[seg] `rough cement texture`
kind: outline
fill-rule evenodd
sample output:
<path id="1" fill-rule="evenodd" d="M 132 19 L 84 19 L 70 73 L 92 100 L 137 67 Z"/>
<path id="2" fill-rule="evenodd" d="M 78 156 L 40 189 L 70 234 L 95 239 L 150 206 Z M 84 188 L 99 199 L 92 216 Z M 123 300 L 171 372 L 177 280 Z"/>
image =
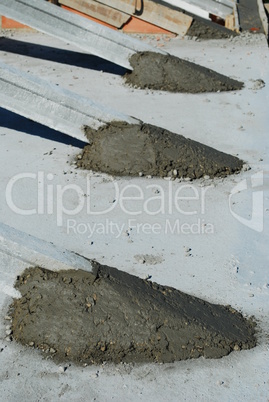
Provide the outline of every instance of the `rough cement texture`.
<path id="1" fill-rule="evenodd" d="M 239 35 L 237 33 L 226 28 L 218 24 L 213 22 L 199 19 L 195 18 L 192 23 L 187 33 L 188 36 L 193 36 L 203 40 L 210 39 L 225 39 Z"/>
<path id="2" fill-rule="evenodd" d="M 242 168 L 243 162 L 236 157 L 223 153 L 212 148 L 159 127 L 148 124 L 130 124 L 123 122 L 114 122 L 95 130 L 89 127 L 85 127 L 85 132 L 90 144 L 85 147 L 77 162 L 78 167 L 90 170 L 99 171 L 110 174 L 120 176 L 128 176 L 149 175 L 163 177 L 187 177 L 193 179 L 201 178 L 205 175 L 222 177 L 238 171 Z"/>
<path id="3" fill-rule="evenodd" d="M 133 71 L 126 73 L 124 77 L 127 84 L 143 89 L 147 88 L 155 90 L 163 90 L 171 92 L 194 93 L 212 92 L 238 90 L 243 88 L 243 83 L 232 79 L 207 68 L 171 55 L 165 55 L 152 52 L 139 52 L 132 55 L 129 60 L 132 67 Z"/>
<path id="4" fill-rule="evenodd" d="M 22 294 L 21 299 L 15 299 L 10 311 L 13 320 L 12 325 L 13 337 L 19 342 L 42 350 L 46 355 L 59 361 L 71 361 L 78 364 L 99 364 L 103 362 L 170 362 L 203 356 L 207 358 L 219 358 L 228 354 L 233 350 L 248 349 L 256 346 L 255 331 L 255 324 L 250 320 L 245 319 L 240 313 L 228 306 L 214 305 L 181 292 L 173 288 L 150 282 L 110 267 L 94 263 L 93 274 L 80 270 L 61 271 L 55 272 L 38 267 L 26 269 L 17 279 L 16 287 Z"/>

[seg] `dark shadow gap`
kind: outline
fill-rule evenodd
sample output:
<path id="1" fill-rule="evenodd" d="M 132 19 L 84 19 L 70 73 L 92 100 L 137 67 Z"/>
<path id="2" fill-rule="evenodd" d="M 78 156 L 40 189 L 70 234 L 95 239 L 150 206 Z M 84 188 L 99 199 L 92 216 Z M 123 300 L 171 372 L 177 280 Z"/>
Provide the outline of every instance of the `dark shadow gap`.
<path id="1" fill-rule="evenodd" d="M 78 67 L 85 68 L 97 71 L 103 71 L 103 72 L 121 76 L 126 73 L 126 69 L 111 62 L 94 55 L 74 51 L 46 46 L 3 37 L 0 37 L 0 51 L 12 53 L 25 56 L 54 62 L 66 65 L 70 65 Z"/>
<path id="2" fill-rule="evenodd" d="M 78 140 L 63 133 L 53 129 L 24 117 L 0 107 L 0 126 L 9 129 L 14 130 L 28 134 L 33 136 L 37 136 L 46 139 L 80 148 L 83 148 L 87 142 L 85 138 L 85 142 Z"/>

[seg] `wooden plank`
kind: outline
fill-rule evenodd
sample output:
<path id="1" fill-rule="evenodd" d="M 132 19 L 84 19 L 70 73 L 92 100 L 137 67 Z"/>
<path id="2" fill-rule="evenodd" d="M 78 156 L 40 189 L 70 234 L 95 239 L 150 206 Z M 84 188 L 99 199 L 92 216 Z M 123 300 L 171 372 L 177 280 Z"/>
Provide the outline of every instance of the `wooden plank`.
<path id="1" fill-rule="evenodd" d="M 115 10 L 112 8 L 92 0 L 57 0 L 61 4 L 67 6 L 75 10 L 77 10 L 87 15 L 89 15 L 97 19 L 105 22 L 110 25 L 117 27 L 115 28 L 120 28 L 130 19 L 129 15 L 118 10 Z"/>
<path id="2" fill-rule="evenodd" d="M 135 17 L 160 27 L 168 31 L 181 35 L 185 35 L 189 28 L 192 22 L 192 17 L 186 15 L 180 12 L 165 6 L 149 0 L 96 0 L 99 2 L 109 5 L 109 6 L 126 12 L 135 16 Z"/>
<path id="3" fill-rule="evenodd" d="M 175 35 L 169 31 L 157 26 L 132 16 L 130 20 L 126 23 L 122 29 L 124 31 L 122 32 L 131 33 L 153 34 L 163 34 L 172 36 L 176 36 Z"/>
<path id="4" fill-rule="evenodd" d="M 231 30 L 235 30 L 235 18 L 233 14 L 231 14 L 227 16 L 225 20 L 225 26 L 226 28 Z"/>
<path id="5" fill-rule="evenodd" d="M 101 3 L 111 7 L 115 9 L 119 10 L 128 14 L 134 14 L 136 10 L 136 3 L 141 1 L 133 0 L 95 0 L 99 3 Z"/>
<path id="6" fill-rule="evenodd" d="M 148 0 L 148 1 L 139 0 L 138 2 L 141 6 L 140 10 L 137 6 L 136 12 L 134 16 L 140 19 L 151 23 L 169 31 L 181 35 L 185 35 L 190 27 L 193 19 L 189 16 L 179 11 L 174 10 L 162 5 Z"/>
<path id="7" fill-rule="evenodd" d="M 239 21 L 238 13 L 236 4 L 234 4 L 233 13 L 227 16 L 225 20 L 225 27 L 228 29 L 238 32 L 240 32 L 240 28 Z"/>
<path id="8" fill-rule="evenodd" d="M 68 11 L 94 22 L 107 27 L 114 30 L 118 31 L 118 28 L 107 23 L 99 19 L 97 19 L 91 16 L 81 12 L 72 8 L 62 5 L 61 4 L 61 8 Z M 126 26 L 126 25 L 127 24 L 123 25 Z"/>

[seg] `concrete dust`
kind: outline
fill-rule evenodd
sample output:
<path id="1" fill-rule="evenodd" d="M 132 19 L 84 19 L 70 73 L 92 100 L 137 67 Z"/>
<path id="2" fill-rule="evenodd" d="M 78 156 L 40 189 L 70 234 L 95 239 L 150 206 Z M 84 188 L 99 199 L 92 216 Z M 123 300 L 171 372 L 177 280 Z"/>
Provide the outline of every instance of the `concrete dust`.
<path id="1" fill-rule="evenodd" d="M 151 52 L 138 52 L 131 56 L 130 61 L 133 71 L 126 73 L 124 77 L 127 84 L 143 89 L 147 88 L 155 90 L 162 90 L 171 92 L 194 93 L 229 91 L 242 89 L 243 83 L 230 78 L 216 72 L 210 69 L 171 55 L 167 55 Z"/>
<path id="2" fill-rule="evenodd" d="M 161 263 L 165 260 L 164 259 L 161 255 L 143 254 L 136 254 L 134 257 L 134 258 L 139 264 L 152 265 L 156 265 Z"/>
<path id="3" fill-rule="evenodd" d="M 167 286 L 162 286 L 93 261 L 93 272 L 71 270 L 55 272 L 40 267 L 28 268 L 17 278 L 15 286 L 21 293 L 22 297 L 13 301 L 9 314 L 12 318 L 13 338 L 24 345 L 36 348 L 44 352 L 45 356 L 59 362 L 69 361 L 79 364 L 99 364 L 105 362 L 170 362 L 203 356 L 207 358 L 219 358 L 237 350 L 253 348 L 256 344 L 255 325 L 251 320 L 246 319 L 237 311 L 228 306 L 212 304 Z"/>
<path id="4" fill-rule="evenodd" d="M 112 122 L 95 130 L 89 127 L 85 127 L 85 133 L 91 145 L 85 145 L 82 153 L 77 161 L 77 165 L 82 168 L 106 173 L 119 176 L 134 176 L 149 175 L 163 177 L 170 177 L 174 178 L 179 177 L 195 179 L 203 177 L 205 175 L 212 177 L 216 176 L 221 177 L 237 172 L 242 168 L 243 162 L 236 157 L 229 155 L 197 142 L 159 127 L 144 123 L 138 124 L 130 124 L 123 122 Z"/>

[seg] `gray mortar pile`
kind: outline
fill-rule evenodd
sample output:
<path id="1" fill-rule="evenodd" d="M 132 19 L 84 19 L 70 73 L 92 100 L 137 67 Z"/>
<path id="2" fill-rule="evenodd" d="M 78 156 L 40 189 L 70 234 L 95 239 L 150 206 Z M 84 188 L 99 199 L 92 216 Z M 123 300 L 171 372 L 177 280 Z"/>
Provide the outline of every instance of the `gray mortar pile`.
<path id="1" fill-rule="evenodd" d="M 174 176 L 193 179 L 197 179 L 205 176 L 216 177 L 214 176 L 223 177 L 236 172 L 242 168 L 243 162 L 235 156 L 229 155 L 197 142 L 159 127 L 148 124 L 130 124 L 122 122 L 114 122 L 95 130 L 85 126 L 85 132 L 90 144 L 86 146 L 77 161 L 77 165 L 82 168 L 106 173 L 119 176 L 142 176 L 140 174 L 161 177 Z"/>
<path id="2" fill-rule="evenodd" d="M 171 287 L 159 285 L 107 266 L 93 262 L 93 273 L 76 270 L 55 272 L 38 267 L 26 269 L 17 279 L 16 288 L 21 292 L 22 298 L 14 300 L 11 310 L 13 337 L 22 344 L 37 348 L 44 352 L 45 356 L 52 358 L 59 362 L 71 361 L 77 364 L 99 364 L 105 362 L 170 362 L 203 356 L 207 358 L 219 358 L 237 350 L 253 348 L 256 344 L 255 325 L 251 320 L 245 319 L 239 312 L 228 306 L 216 305 L 186 294 Z"/>
<path id="3" fill-rule="evenodd" d="M 213 70 L 179 58 L 168 54 L 167 55 L 151 52 L 139 52 L 132 55 L 129 61 L 133 69 L 132 71 L 125 74 L 125 80 L 127 84 L 143 89 L 147 88 L 155 90 L 162 90 L 172 92 L 193 93 L 216 92 L 237 90 L 242 89 L 243 83 L 218 73 Z"/>

